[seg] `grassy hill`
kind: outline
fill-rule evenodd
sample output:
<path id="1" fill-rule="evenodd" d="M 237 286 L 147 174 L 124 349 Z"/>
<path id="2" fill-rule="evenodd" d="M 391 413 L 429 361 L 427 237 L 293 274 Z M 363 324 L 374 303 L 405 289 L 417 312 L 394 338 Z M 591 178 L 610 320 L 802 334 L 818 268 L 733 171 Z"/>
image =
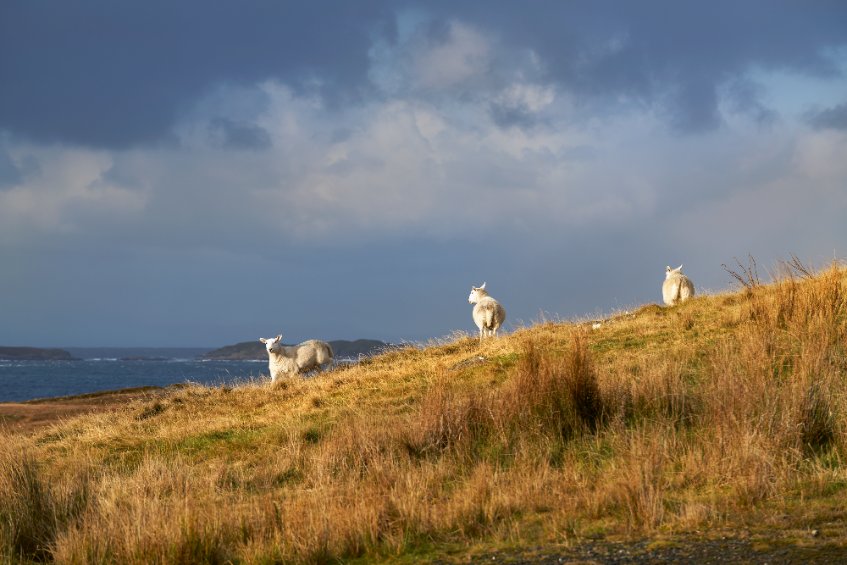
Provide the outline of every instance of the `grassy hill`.
<path id="1" fill-rule="evenodd" d="M 699 297 L 672 309 L 651 305 L 608 319 L 597 328 L 581 323 L 542 323 L 485 343 L 463 336 L 427 347 L 396 350 L 304 380 L 291 380 L 273 388 L 263 381 L 232 388 L 188 386 L 157 399 L 131 403 L 113 412 L 78 417 L 28 435 L 7 433 L 0 447 L 0 555 L 8 561 L 53 560 L 62 563 L 265 563 L 442 559 L 505 548 L 548 547 L 631 538 L 668 540 L 756 534 L 763 545 L 793 547 L 815 542 L 844 547 L 847 492 L 847 304 L 844 273 L 835 267 L 813 276 L 796 261 L 775 284 L 760 285 L 753 270 L 736 273 L 744 288 L 737 292 Z"/>

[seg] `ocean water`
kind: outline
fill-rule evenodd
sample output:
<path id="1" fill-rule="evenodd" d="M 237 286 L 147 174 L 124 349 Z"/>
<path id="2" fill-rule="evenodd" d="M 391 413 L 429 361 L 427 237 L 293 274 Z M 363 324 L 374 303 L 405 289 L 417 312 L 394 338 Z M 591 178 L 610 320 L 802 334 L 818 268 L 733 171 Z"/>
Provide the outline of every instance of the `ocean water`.
<path id="1" fill-rule="evenodd" d="M 0 402 L 10 402 L 52 397 L 73 395 L 131 387 L 148 386 L 164 386 L 180 383 L 192 382 L 210 385 L 233 384 L 268 374 L 267 361 L 203 361 L 196 358 L 213 348 L 64 348 L 79 361 L 0 361 Z"/>

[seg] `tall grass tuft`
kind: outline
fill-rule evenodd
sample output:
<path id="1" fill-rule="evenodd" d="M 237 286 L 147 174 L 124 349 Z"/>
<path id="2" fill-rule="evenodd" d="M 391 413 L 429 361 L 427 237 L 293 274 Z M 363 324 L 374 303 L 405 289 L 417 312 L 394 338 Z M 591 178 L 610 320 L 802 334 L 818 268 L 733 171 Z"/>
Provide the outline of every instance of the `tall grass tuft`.
<path id="1" fill-rule="evenodd" d="M 516 454 L 534 444 L 558 452 L 573 438 L 596 432 L 604 421 L 605 415 L 602 395 L 584 336 L 575 332 L 568 349 L 563 354 L 532 339 L 523 341 L 516 365 L 502 384 L 491 389 L 469 389 L 451 381 L 444 375 L 437 378 L 425 393 L 416 411 L 399 439 L 413 458 L 449 455 L 470 465 L 483 461 L 494 463 L 508 463 Z"/>
<path id="2" fill-rule="evenodd" d="M 423 396 L 416 414 L 410 423 L 404 442 L 412 456 L 435 456 L 447 453 L 457 457 L 470 460 L 476 457 L 481 446 L 492 434 L 491 397 L 486 394 L 472 394 L 456 389 L 443 375 L 431 385 Z"/>
<path id="3" fill-rule="evenodd" d="M 578 330 L 572 334 L 570 346 L 565 352 L 563 357 L 533 340 L 524 340 L 521 356 L 513 374 L 501 391 L 499 401 L 500 413 L 495 417 L 516 436 L 532 433 L 553 437 L 560 441 L 566 441 L 581 434 L 595 432 L 603 419 L 603 402 L 597 378 L 584 337 Z"/>
<path id="4" fill-rule="evenodd" d="M 13 453 L 5 450 L 0 456 L 0 555 L 22 560 L 46 561 L 51 558 L 56 538 L 85 509 L 89 499 L 88 482 L 84 479 L 71 482 L 65 485 L 56 485 L 47 480 L 32 457 L 25 453 Z"/>

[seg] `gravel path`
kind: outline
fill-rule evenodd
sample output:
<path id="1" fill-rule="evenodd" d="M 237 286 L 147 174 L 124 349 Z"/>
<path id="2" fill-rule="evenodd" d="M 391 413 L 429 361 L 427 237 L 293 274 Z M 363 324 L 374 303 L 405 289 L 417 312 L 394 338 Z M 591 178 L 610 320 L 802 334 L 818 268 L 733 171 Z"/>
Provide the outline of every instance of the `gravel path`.
<path id="1" fill-rule="evenodd" d="M 808 544 L 783 543 L 769 545 L 757 540 L 731 539 L 706 540 L 686 539 L 653 541 L 649 540 L 630 542 L 590 542 L 571 547 L 551 548 L 534 548 L 491 552 L 453 561 L 435 561 L 440 564 L 451 563 L 529 565 L 550 565 L 569 564 L 592 565 L 596 564 L 635 565 L 672 563 L 693 564 L 720 564 L 729 563 L 765 565 L 792 564 L 832 564 L 847 563 L 847 548 L 843 544 L 813 540 Z"/>

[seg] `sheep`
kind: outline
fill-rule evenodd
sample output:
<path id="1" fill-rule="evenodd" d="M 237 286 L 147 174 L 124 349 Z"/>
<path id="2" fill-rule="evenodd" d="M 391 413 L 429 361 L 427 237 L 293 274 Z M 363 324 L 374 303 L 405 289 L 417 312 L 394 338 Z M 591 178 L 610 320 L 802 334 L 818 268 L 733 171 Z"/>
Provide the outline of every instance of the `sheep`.
<path id="1" fill-rule="evenodd" d="M 327 343 L 319 340 L 309 340 L 294 346 L 286 346 L 281 343 L 281 334 L 273 338 L 260 338 L 259 341 L 265 344 L 269 359 L 269 369 L 272 381 L 275 382 L 280 378 L 288 375 L 293 376 L 318 368 L 332 361 L 333 357 L 332 347 Z"/>
<path id="2" fill-rule="evenodd" d="M 662 286 L 663 301 L 667 305 L 673 305 L 686 300 L 693 296 L 695 292 L 694 286 L 690 279 L 681 272 L 682 264 L 678 268 L 673 269 L 669 266 L 666 267 L 666 278 Z"/>
<path id="3" fill-rule="evenodd" d="M 468 298 L 468 302 L 475 305 L 472 312 L 473 319 L 480 331 L 480 344 L 485 336 L 489 336 L 496 337 L 497 331 L 504 322 L 506 315 L 505 310 L 501 304 L 491 297 L 485 289 L 486 284 L 485 282 L 479 287 L 473 287 Z"/>

